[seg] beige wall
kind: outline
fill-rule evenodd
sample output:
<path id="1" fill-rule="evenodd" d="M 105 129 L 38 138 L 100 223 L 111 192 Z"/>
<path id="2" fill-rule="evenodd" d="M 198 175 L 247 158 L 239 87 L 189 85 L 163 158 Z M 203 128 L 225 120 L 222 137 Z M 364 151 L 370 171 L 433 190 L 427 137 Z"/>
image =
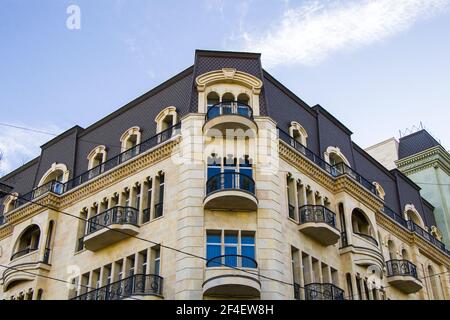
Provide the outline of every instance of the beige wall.
<path id="1" fill-rule="evenodd" d="M 350 292 L 346 282 L 346 272 L 351 275 L 356 299 L 356 277 L 371 278 L 370 265 L 378 263 L 378 257 L 389 261 L 388 239 L 394 242 L 399 253 L 403 247 L 407 250 L 411 261 L 416 265 L 421 278 L 427 277 L 426 269 L 430 264 L 437 272 L 445 272 L 450 260 L 436 249 L 389 220 L 380 213 L 382 202 L 347 177 L 335 181 L 303 157 L 287 146 L 283 146 L 276 138 L 275 123 L 270 119 L 257 116 L 258 135 L 254 142 L 256 194 L 258 201 L 258 210 L 251 212 L 204 210 L 206 174 L 203 131 L 204 115 L 193 115 L 186 116 L 182 121 L 182 135 L 163 145 L 62 196 L 46 196 L 55 198 L 53 205 L 65 212 L 78 216 L 82 209 L 133 186 L 138 182 L 143 183 L 147 177 L 155 177 L 161 170 L 165 172 L 165 191 L 164 216 L 140 226 L 137 236 L 205 258 L 206 230 L 231 230 L 254 231 L 256 236 L 256 257 L 259 274 L 273 279 L 260 278 L 260 297 L 264 299 L 293 299 L 293 287 L 287 284 L 293 282 L 291 249 L 295 248 L 300 253 L 308 257 L 305 263 L 315 260 L 337 271 L 336 285 L 345 290 L 345 297 Z M 31 224 L 39 225 L 42 231 L 39 251 L 42 255 L 49 221 L 54 219 L 55 231 L 49 267 L 37 263 L 30 272 L 69 281 L 73 272 L 86 273 L 154 246 L 154 244 L 131 237 L 109 245 L 95 252 L 87 250 L 76 252 L 78 224 L 79 220 L 52 210 L 45 210 L 28 205 L 7 214 L 11 222 L 0 228 L 0 264 L 10 266 L 16 265 L 10 259 L 14 245 L 22 231 Z M 328 199 L 330 209 L 337 214 L 337 227 L 343 232 L 338 211 L 339 202 L 344 204 L 344 216 L 350 246 L 342 249 L 340 241 L 330 246 L 325 246 L 300 231 L 298 222 L 289 218 L 286 188 L 286 177 L 288 173 L 297 181 L 310 188 L 314 194 Z M 164 279 L 163 299 L 203 299 L 203 285 L 206 273 L 205 261 L 162 247 L 161 252 L 161 275 Z M 36 294 L 39 289 L 43 289 L 43 299 L 69 299 L 69 288 L 66 284 L 36 276 L 29 280 L 20 282 L 8 288 L 0 284 L 0 299 L 8 299 L 30 289 Z M 362 210 L 372 224 L 373 234 L 380 246 L 374 246 L 352 234 L 351 212 L 356 208 Z M 430 299 L 428 279 L 422 279 L 423 287 L 419 292 L 407 295 L 389 284 L 384 264 L 380 282 L 388 299 Z M 442 284 L 440 290 L 450 299 L 448 274 L 442 274 L 439 280 Z M 318 271 L 316 281 L 326 281 L 330 268 Z M 25 276 L 17 272 L 18 279 Z M 296 202 L 296 207 L 303 204 Z"/>

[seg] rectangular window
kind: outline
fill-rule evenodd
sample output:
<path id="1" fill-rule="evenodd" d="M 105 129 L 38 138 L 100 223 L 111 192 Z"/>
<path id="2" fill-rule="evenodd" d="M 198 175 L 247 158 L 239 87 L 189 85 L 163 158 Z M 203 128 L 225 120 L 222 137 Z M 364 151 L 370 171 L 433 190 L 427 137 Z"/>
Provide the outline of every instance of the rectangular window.
<path id="1" fill-rule="evenodd" d="M 153 189 L 152 183 L 153 185 L 153 180 L 150 178 L 148 178 L 146 183 L 147 187 L 147 192 L 146 197 L 147 195 L 146 204 L 146 208 L 143 212 L 143 223 L 149 222 L 151 219 L 152 198 L 152 193 Z"/>
<path id="2" fill-rule="evenodd" d="M 154 268 L 154 273 L 155 275 L 159 275 L 160 273 L 160 248 L 156 248 L 154 249 L 155 253 Z"/>
<path id="3" fill-rule="evenodd" d="M 141 192 L 141 186 L 137 186 L 136 189 L 135 203 L 135 207 L 138 211 L 140 208 Z"/>
<path id="4" fill-rule="evenodd" d="M 250 161 L 249 156 L 245 156 L 244 161 L 240 161 L 239 168 L 240 175 L 239 176 L 239 188 L 250 192 L 254 193 L 254 186 L 252 182 L 253 178 L 253 172 L 252 165 Z"/>
<path id="5" fill-rule="evenodd" d="M 224 243 L 224 245 L 225 265 L 234 267 L 238 267 L 238 233 L 236 232 L 225 232 Z"/>
<path id="6" fill-rule="evenodd" d="M 160 269 L 161 258 L 160 247 L 158 246 L 156 246 L 151 248 L 151 259 L 150 264 L 151 268 L 150 272 L 155 275 L 159 275 L 161 270 Z"/>
<path id="7" fill-rule="evenodd" d="M 130 205 L 130 193 L 131 192 L 127 191 L 123 193 L 124 199 L 124 205 L 125 207 L 129 207 Z"/>
<path id="8" fill-rule="evenodd" d="M 212 232 L 208 232 L 207 235 L 207 240 L 206 257 L 208 261 L 207 267 L 217 267 L 221 265 L 221 260 L 220 258 L 216 260 L 217 259 L 213 259 L 222 255 L 221 250 L 222 243 L 221 238 L 221 234 L 220 230 L 219 232 L 214 231 Z"/>
<path id="9" fill-rule="evenodd" d="M 133 276 L 135 273 L 135 257 L 134 255 L 127 257 L 129 266 L 128 272 L 128 276 Z"/>
<path id="10" fill-rule="evenodd" d="M 236 158 L 231 159 L 229 158 L 224 158 L 224 178 L 223 176 L 224 184 L 224 188 L 227 189 L 232 189 L 236 188 L 236 176 L 235 172 L 237 172 L 236 163 Z"/>
<path id="11" fill-rule="evenodd" d="M 163 215 L 164 199 L 165 180 L 165 176 L 162 172 L 157 178 L 157 183 L 158 183 L 156 192 L 155 196 L 158 202 L 158 203 L 155 204 L 155 209 L 154 214 L 155 218 L 159 218 Z"/>
<path id="12" fill-rule="evenodd" d="M 225 231 L 223 234 L 221 231 L 207 231 L 206 248 L 206 255 L 208 260 L 207 267 L 221 267 L 226 266 L 233 267 L 254 268 L 258 267 L 255 261 L 256 250 L 255 249 L 255 237 L 254 232 Z"/>
<path id="13" fill-rule="evenodd" d="M 243 256 L 242 261 L 242 267 L 247 268 L 256 268 L 255 257 L 256 250 L 255 249 L 255 238 L 254 233 L 244 233 L 244 231 L 241 235 L 241 255 Z"/>

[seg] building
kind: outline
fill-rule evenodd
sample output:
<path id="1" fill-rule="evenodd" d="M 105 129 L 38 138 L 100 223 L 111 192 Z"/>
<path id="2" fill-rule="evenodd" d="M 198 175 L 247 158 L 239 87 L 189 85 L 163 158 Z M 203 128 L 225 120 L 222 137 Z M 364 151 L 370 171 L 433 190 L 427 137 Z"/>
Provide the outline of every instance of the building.
<path id="1" fill-rule="evenodd" d="M 437 229 L 430 230 L 447 246 L 450 246 L 450 153 L 434 138 L 424 128 L 408 135 L 401 137 L 398 142 L 394 137 L 366 149 L 369 154 L 389 169 L 397 168 L 420 187 L 422 196 L 434 206 L 434 211 Z"/>
<path id="2" fill-rule="evenodd" d="M 418 186 L 398 170 L 388 171 L 351 140 L 352 132 L 318 104 L 311 108 L 262 68 L 259 54 L 209 51 L 196 51 L 194 65 L 87 128 L 75 127 L 43 145 L 40 156 L 2 178 L 1 182 L 14 188 L 2 198 L 4 221 L 0 229 L 1 299 L 215 299 L 219 298 L 272 299 L 450 299 L 449 276 L 450 255 L 445 246 L 425 230 L 435 225 L 433 207 L 421 198 Z M 70 284 L 58 282 L 54 278 L 66 280 Z"/>

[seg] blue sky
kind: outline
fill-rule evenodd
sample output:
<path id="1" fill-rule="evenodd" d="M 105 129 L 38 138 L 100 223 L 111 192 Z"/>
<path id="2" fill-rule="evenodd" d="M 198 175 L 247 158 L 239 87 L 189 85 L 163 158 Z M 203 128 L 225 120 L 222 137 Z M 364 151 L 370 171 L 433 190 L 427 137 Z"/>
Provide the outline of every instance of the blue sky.
<path id="1" fill-rule="evenodd" d="M 143 0 L 43 0 L 39 1 L 1 0 L 0 5 L 0 97 L 1 123 L 32 128 L 36 130 L 60 133 L 77 124 L 86 127 L 192 64 L 195 49 L 239 50 L 262 52 L 264 66 L 268 71 L 310 105 L 321 104 L 353 131 L 355 142 L 365 147 L 393 136 L 398 137 L 398 131 L 423 123 L 445 146 L 449 145 L 448 124 L 450 92 L 450 0 L 349 0 L 345 1 L 245 0 L 240 1 L 224 0 L 149 1 Z M 0 149 L 3 154 L 0 175 L 8 172 L 38 155 L 40 146 L 52 136 L 0 126 Z M 81 8 L 81 30 L 70 30 L 66 27 L 67 7 L 74 4 Z"/>

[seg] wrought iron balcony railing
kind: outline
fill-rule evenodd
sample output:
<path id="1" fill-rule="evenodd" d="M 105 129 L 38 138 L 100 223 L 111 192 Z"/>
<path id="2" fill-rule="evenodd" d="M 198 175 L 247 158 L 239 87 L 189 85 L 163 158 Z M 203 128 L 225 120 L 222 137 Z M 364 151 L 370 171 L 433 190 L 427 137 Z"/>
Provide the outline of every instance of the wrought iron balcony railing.
<path id="1" fill-rule="evenodd" d="M 438 248 L 442 251 L 446 253 L 446 251 L 445 244 L 440 241 L 434 237 L 434 236 L 412 221 L 410 220 L 407 221 L 408 229 L 415 233 Z"/>
<path id="2" fill-rule="evenodd" d="M 300 216 L 299 223 L 302 224 L 311 222 L 318 223 L 325 223 L 334 228 L 336 228 L 336 214 L 327 208 L 323 206 L 319 205 L 306 205 L 299 208 L 300 212 Z"/>
<path id="3" fill-rule="evenodd" d="M 368 180 L 366 179 L 358 173 L 353 169 L 344 163 L 340 163 L 335 165 L 331 168 L 331 174 L 336 177 L 338 177 L 345 174 L 349 176 L 354 180 L 360 184 L 372 193 L 376 195 L 377 195 L 376 189 L 374 185 Z"/>
<path id="4" fill-rule="evenodd" d="M 34 252 L 38 250 L 38 248 L 36 247 L 27 247 L 25 248 L 20 250 L 16 252 L 12 255 L 10 260 L 12 261 L 16 259 L 32 252 Z"/>
<path id="5" fill-rule="evenodd" d="M 147 151 L 168 140 L 180 132 L 181 123 L 179 123 L 157 134 L 137 145 L 112 158 L 101 164 L 64 183 L 56 181 L 52 181 L 42 186 L 36 188 L 26 194 L 22 195 L 15 201 L 14 210 L 26 204 L 40 196 L 50 192 L 60 195 L 65 193 L 89 181 L 131 159 Z"/>
<path id="6" fill-rule="evenodd" d="M 147 296 L 151 295 L 162 296 L 163 282 L 163 278 L 158 275 L 153 275 L 137 274 L 126 278 L 91 291 L 80 295 L 71 300 L 120 300 L 129 298 L 135 296 Z"/>
<path id="7" fill-rule="evenodd" d="M 305 285 L 305 300 L 344 300 L 344 290 L 343 290 L 335 285 L 330 283 L 313 283 Z"/>
<path id="8" fill-rule="evenodd" d="M 207 180 L 206 187 L 206 191 L 207 195 L 208 195 L 214 192 L 226 190 L 239 190 L 248 192 L 255 195 L 255 183 L 253 179 L 249 176 L 238 172 L 225 172 L 216 175 Z"/>
<path id="9" fill-rule="evenodd" d="M 157 134 L 135 146 L 114 157 L 84 173 L 72 179 L 65 183 L 64 193 L 98 176 L 139 155 L 168 140 L 178 133 L 181 127 L 181 123 L 177 124 Z"/>
<path id="10" fill-rule="evenodd" d="M 445 248 L 445 244 L 438 240 L 431 234 L 418 225 L 413 222 L 414 221 L 404 219 L 401 215 L 398 214 L 394 211 L 386 206 L 385 206 L 382 211 L 385 215 L 389 217 L 397 223 L 412 232 L 416 233 L 424 239 L 432 244 L 440 250 L 446 254 L 450 256 L 450 252 Z"/>
<path id="11" fill-rule="evenodd" d="M 222 102 L 218 104 L 211 106 L 208 110 L 206 114 L 206 121 L 225 115 L 237 115 L 245 117 L 253 120 L 253 111 L 251 107 L 243 103 L 235 101 L 230 101 L 228 102 Z"/>
<path id="12" fill-rule="evenodd" d="M 55 194 L 60 195 L 64 192 L 64 184 L 60 182 L 54 180 L 45 184 L 34 189 L 30 192 L 21 196 L 15 201 L 14 205 L 14 209 L 15 209 L 49 192 L 51 192 Z"/>
<path id="13" fill-rule="evenodd" d="M 407 260 L 391 260 L 386 262 L 387 271 L 387 275 L 388 277 L 397 276 L 411 276 L 417 279 L 418 280 L 417 268 L 416 267 L 413 263 Z"/>
<path id="14" fill-rule="evenodd" d="M 139 212 L 136 208 L 128 207 L 116 206 L 101 213 L 93 217 L 88 220 L 88 228 L 86 234 L 86 236 L 98 231 L 106 227 L 114 224 L 118 224 L 122 225 L 126 224 L 138 226 L 138 220 Z"/>
<path id="15" fill-rule="evenodd" d="M 337 177 L 346 174 L 359 183 L 372 193 L 377 195 L 375 186 L 368 180 L 363 177 L 354 170 L 343 163 L 332 166 L 326 162 L 307 148 L 297 141 L 287 133 L 278 127 L 279 138 L 289 145 L 332 176 Z M 446 254 L 450 256 L 450 251 L 446 249 L 444 244 L 418 225 L 406 220 L 400 215 L 399 215 L 389 208 L 385 206 L 382 212 L 399 224 L 411 231 L 419 235 L 423 238 L 431 243 Z M 341 236 L 344 246 L 344 238 Z"/>
<path id="16" fill-rule="evenodd" d="M 230 255 L 223 255 L 219 256 L 209 259 L 206 263 L 206 268 L 217 267 L 227 267 L 246 268 L 250 268 L 255 269 L 259 267 L 255 259 L 251 257 L 240 255 L 234 255 L 228 254 Z"/>
<path id="17" fill-rule="evenodd" d="M 286 132 L 279 128 L 278 129 L 280 139 L 292 147 L 329 174 L 334 177 L 338 177 L 345 174 L 350 177 L 372 193 L 377 195 L 375 187 L 371 182 L 363 177 L 358 173 L 347 165 L 343 163 L 338 164 L 333 166 L 328 163 L 320 157 L 296 140 Z"/>

